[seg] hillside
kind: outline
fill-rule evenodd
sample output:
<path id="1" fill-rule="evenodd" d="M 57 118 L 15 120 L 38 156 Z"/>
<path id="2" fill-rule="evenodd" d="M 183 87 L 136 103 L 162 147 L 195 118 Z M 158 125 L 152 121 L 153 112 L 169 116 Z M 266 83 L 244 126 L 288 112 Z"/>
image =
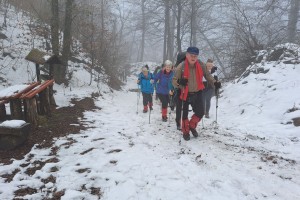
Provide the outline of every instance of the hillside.
<path id="1" fill-rule="evenodd" d="M 45 51 L 50 40 L 46 41 L 39 29 L 39 24 L 31 19 L 23 12 L 18 12 L 13 9 L 8 9 L 8 14 L 7 27 L 2 28 L 1 33 L 7 37 L 6 39 L 0 39 L 2 42 L 0 61 L 0 89 L 11 85 L 28 83 L 36 81 L 36 77 L 35 64 L 24 59 L 29 52 L 30 52 L 32 48 L 36 48 Z M 68 86 L 60 85 L 55 84 L 54 88 L 57 92 L 56 94 L 57 104 L 60 106 L 67 105 L 71 98 L 80 98 L 91 95 L 93 93 L 99 93 L 110 92 L 110 88 L 106 84 L 108 77 L 104 74 L 99 74 L 95 71 L 93 71 L 93 78 L 90 82 L 91 76 L 88 71 L 91 61 L 87 54 L 80 48 L 80 44 L 78 41 L 77 44 L 79 49 L 77 54 L 69 61 L 68 72 L 71 76 Z M 86 90 L 86 92 L 83 97 L 78 90 Z M 3 24 L 3 18 L 1 18 L 0 23 Z"/>
<path id="2" fill-rule="evenodd" d="M 259 62 L 249 66 L 243 75 L 232 83 L 227 84 L 220 100 L 221 109 L 224 115 L 231 119 L 231 126 L 239 127 L 242 131 L 246 132 L 250 130 L 262 137 L 298 137 L 300 132 L 298 128 L 293 125 L 293 119 L 300 116 L 300 80 L 299 82 L 300 67 L 299 58 L 300 54 L 298 45 L 290 44 L 282 44 L 268 51 L 260 51 L 257 58 Z M 226 123 L 225 121 L 221 123 Z"/>

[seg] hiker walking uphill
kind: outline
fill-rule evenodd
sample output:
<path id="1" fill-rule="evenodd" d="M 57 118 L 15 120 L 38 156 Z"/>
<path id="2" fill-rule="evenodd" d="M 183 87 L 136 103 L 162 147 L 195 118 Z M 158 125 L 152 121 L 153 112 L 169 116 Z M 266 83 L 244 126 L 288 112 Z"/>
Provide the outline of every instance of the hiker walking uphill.
<path id="1" fill-rule="evenodd" d="M 199 50 L 197 47 L 189 47 L 186 53 L 186 57 L 185 61 L 179 64 L 177 68 L 174 76 L 172 81 L 174 88 L 181 88 L 181 93 L 180 98 L 182 101 L 182 120 L 181 124 L 183 136 L 184 140 L 189 140 L 190 136 L 189 132 L 191 131 L 194 137 L 198 137 L 198 133 L 196 130 L 197 125 L 202 118 L 204 114 L 203 104 L 202 99 L 202 90 L 204 89 L 203 80 L 203 76 L 208 81 L 215 85 L 216 89 L 221 87 L 221 83 L 216 81 L 208 72 L 204 66 L 201 66 L 198 60 Z M 188 117 L 188 109 L 190 103 L 194 113 L 189 121 Z"/>
<path id="2" fill-rule="evenodd" d="M 155 75 L 154 80 L 156 84 L 157 82 L 157 88 L 156 92 L 162 104 L 162 121 L 166 122 L 167 120 L 167 111 L 169 100 L 169 95 L 173 95 L 172 88 L 172 84 L 173 72 L 171 71 L 172 67 L 172 63 L 170 60 L 166 60 L 164 64 L 164 69 Z"/>
<path id="3" fill-rule="evenodd" d="M 181 93 L 181 89 L 179 88 L 175 88 L 174 93 L 173 99 L 174 99 L 176 106 L 176 116 L 175 120 L 177 128 L 177 130 L 181 130 L 181 126 L 182 104 L 182 100 L 180 99 Z M 181 52 L 177 54 L 177 58 L 175 66 L 175 71 L 177 69 L 178 65 L 185 61 L 186 57 L 186 52 Z M 205 64 L 200 60 L 198 58 L 198 62 L 199 62 L 201 66 Z M 183 71 L 183 68 L 180 69 Z"/>
<path id="4" fill-rule="evenodd" d="M 203 83 L 205 87 L 205 88 L 203 91 L 203 98 L 204 110 L 204 114 L 206 118 L 209 118 L 209 112 L 211 104 L 211 99 L 213 96 L 215 88 L 214 85 L 209 83 L 204 76 L 203 81 Z M 213 61 L 212 59 L 208 59 L 206 63 L 206 68 L 209 73 L 213 76 L 215 80 L 218 80 L 218 78 L 216 74 L 217 67 L 214 67 Z"/>
<path id="5" fill-rule="evenodd" d="M 154 91 L 153 84 L 154 82 L 152 73 L 149 72 L 149 69 L 147 65 L 142 68 L 142 71 L 139 75 L 137 82 L 141 87 L 141 89 L 143 97 L 143 107 L 144 105 L 143 111 L 145 114 L 148 110 L 148 106 L 150 110 L 153 110 L 153 103 L 152 96 Z"/>
<path id="6" fill-rule="evenodd" d="M 154 77 L 161 71 L 164 66 L 164 64 L 160 65 L 162 66 L 157 66 L 154 71 L 153 74 Z M 158 83 L 154 84 L 155 96 L 155 100 L 158 100 L 157 89 L 157 84 Z"/>

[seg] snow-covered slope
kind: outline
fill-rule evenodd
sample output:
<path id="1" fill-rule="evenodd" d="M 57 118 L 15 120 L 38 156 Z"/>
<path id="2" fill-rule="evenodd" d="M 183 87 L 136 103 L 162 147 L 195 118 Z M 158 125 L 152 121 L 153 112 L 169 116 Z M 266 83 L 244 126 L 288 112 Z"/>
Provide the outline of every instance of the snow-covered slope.
<path id="1" fill-rule="evenodd" d="M 64 200 L 71 199 L 162 199 L 171 200 L 178 199 L 242 200 L 257 199 L 296 200 L 300 198 L 300 179 L 299 136 L 292 141 L 284 135 L 280 138 L 268 139 L 258 136 L 255 131 L 249 129 L 247 133 L 239 131 L 239 127 L 228 123 L 235 120 L 224 114 L 219 115 L 218 126 L 213 122 L 215 116 L 212 111 L 212 118 L 202 121 L 197 129 L 201 135 L 197 138 L 193 138 L 189 141 L 183 141 L 181 132 L 177 131 L 174 119 L 175 112 L 168 113 L 170 122 L 162 122 L 160 109 L 161 103 L 154 101 L 154 109 L 150 114 L 141 112 L 143 107 L 141 94 L 129 91 L 136 86 L 136 77 L 132 75 L 123 91 L 113 93 L 112 98 L 107 100 L 99 99 L 95 104 L 103 109 L 85 112 L 82 122 L 88 128 L 79 134 L 71 134 L 66 137 L 56 139 L 53 147 L 48 149 L 40 149 L 35 147 L 24 159 L 5 166 L 0 166 L 0 174 L 9 174 L 16 173 L 12 180 L 7 182 L 5 178 L 0 178 L 0 199 L 7 199 L 18 198 L 14 192 L 22 190 L 29 191 L 27 195 L 21 197 L 27 199 L 43 199 L 59 197 Z M 221 113 L 225 113 L 223 106 L 219 106 Z M 292 152 L 287 152 L 284 146 L 288 146 Z M 27 174 L 37 168 L 33 175 Z M 226 125 L 219 121 L 227 121 Z"/>
<path id="2" fill-rule="evenodd" d="M 220 123 L 238 128 L 245 133 L 249 131 L 254 132 L 262 137 L 266 136 L 275 137 L 297 137 L 300 133 L 300 128 L 293 125 L 292 119 L 300 116 L 300 81 L 299 76 L 300 72 L 299 55 L 300 47 L 292 44 L 279 45 L 270 51 L 264 51 L 263 53 L 261 62 L 249 66 L 244 75 L 233 83 L 227 84 L 222 94 L 219 102 L 220 108 Z M 274 56 L 275 51 L 279 52 L 275 61 L 270 61 Z M 222 120 L 222 115 L 225 115 L 226 120 Z M 279 49 L 285 49 L 283 53 Z"/>

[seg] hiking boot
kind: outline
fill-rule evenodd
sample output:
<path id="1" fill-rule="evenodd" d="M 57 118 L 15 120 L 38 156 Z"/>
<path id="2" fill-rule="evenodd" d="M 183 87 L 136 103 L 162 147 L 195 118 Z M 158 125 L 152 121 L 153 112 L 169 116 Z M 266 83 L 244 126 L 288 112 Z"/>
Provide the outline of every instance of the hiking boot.
<path id="1" fill-rule="evenodd" d="M 198 137 L 198 131 L 197 133 L 196 129 L 194 129 L 190 128 L 190 132 L 191 131 L 193 136 L 196 137 Z"/>
<path id="2" fill-rule="evenodd" d="M 174 111 L 175 107 L 174 106 L 170 106 L 171 111 Z"/>
<path id="3" fill-rule="evenodd" d="M 188 132 L 187 134 L 183 134 L 184 141 L 185 140 L 187 141 L 190 140 L 190 134 Z"/>
<path id="4" fill-rule="evenodd" d="M 146 106 L 144 106 L 143 113 L 147 113 L 148 109 L 148 107 Z"/>
<path id="5" fill-rule="evenodd" d="M 166 116 L 162 116 L 162 120 L 163 122 L 167 122 L 167 117 Z"/>
<path id="6" fill-rule="evenodd" d="M 153 104 L 151 103 L 148 104 L 150 110 L 152 111 L 153 109 Z"/>

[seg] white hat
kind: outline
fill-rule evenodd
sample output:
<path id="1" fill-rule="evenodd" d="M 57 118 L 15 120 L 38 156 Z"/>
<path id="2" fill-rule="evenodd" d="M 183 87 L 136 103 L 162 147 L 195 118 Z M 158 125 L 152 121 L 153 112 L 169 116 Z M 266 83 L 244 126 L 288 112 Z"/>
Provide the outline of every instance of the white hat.
<path id="1" fill-rule="evenodd" d="M 165 66 L 169 65 L 167 66 L 172 66 L 172 62 L 170 60 L 166 60 L 164 63 Z"/>

